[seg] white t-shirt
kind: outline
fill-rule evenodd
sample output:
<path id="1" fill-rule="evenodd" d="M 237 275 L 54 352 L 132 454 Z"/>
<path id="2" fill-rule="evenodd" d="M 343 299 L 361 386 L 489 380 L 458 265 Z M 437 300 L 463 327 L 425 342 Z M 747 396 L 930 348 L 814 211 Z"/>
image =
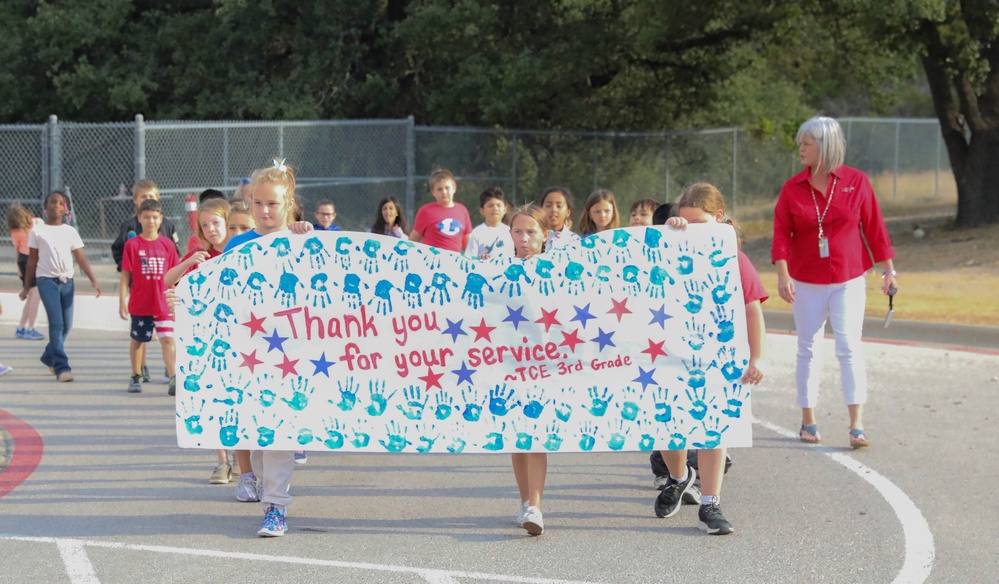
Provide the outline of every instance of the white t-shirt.
<path id="1" fill-rule="evenodd" d="M 563 248 L 579 241 L 580 237 L 569 228 L 568 225 L 564 225 L 562 231 L 557 231 L 553 230 L 549 231 L 549 235 L 547 240 L 545 249 L 548 250 Z"/>
<path id="2" fill-rule="evenodd" d="M 514 256 L 513 244 L 510 234 L 510 227 L 502 223 L 497 226 L 492 227 L 484 223 L 472 229 L 464 254 L 478 257 L 486 253 L 492 258 Z"/>
<path id="3" fill-rule="evenodd" d="M 73 251 L 85 247 L 75 227 L 65 224 L 56 226 L 44 224 L 34 226 L 29 235 L 28 246 L 38 250 L 38 261 L 35 274 L 35 278 L 49 277 L 64 280 L 73 278 L 74 274 Z"/>

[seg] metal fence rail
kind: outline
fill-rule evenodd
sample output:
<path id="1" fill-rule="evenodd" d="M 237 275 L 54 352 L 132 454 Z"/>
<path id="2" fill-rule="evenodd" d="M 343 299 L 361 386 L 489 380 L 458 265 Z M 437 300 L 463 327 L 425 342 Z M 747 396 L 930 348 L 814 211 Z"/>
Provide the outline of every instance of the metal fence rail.
<path id="1" fill-rule="evenodd" d="M 45 124 L 0 126 L 0 154 L 7 163 L 0 168 L 0 210 L 17 201 L 40 215 L 42 198 L 53 189 L 70 190 L 74 219 L 86 243 L 106 247 L 117 233 L 117 226 L 134 212 L 128 188 L 138 178 L 150 178 L 159 184 L 166 215 L 177 223 L 182 235 L 188 231 L 183 213 L 184 196 L 212 187 L 231 194 L 243 178 L 275 157 L 284 158 L 297 170 L 300 202 L 309 220 L 318 201 L 331 198 L 337 204 L 338 224 L 347 229 L 363 230 L 374 221 L 378 199 L 391 193 L 402 200 L 410 219 L 419 205 L 430 201 L 424 179 L 436 167 L 450 168 L 459 178 L 458 198 L 477 218 L 478 192 L 489 186 L 501 186 L 515 205 L 533 200 L 546 186 L 563 185 L 576 193 L 577 208 L 587 193 L 598 187 L 614 190 L 623 216 L 633 201 L 648 197 L 663 201 L 675 198 L 686 184 L 696 181 L 713 182 L 729 197 L 731 208 L 743 218 L 767 215 L 784 180 L 800 170 L 796 149 L 780 136 L 761 137 L 738 128 L 677 132 L 567 132 L 415 126 L 413 119 L 345 121 L 199 122 L 146 122 L 140 114 L 130 123 L 86 124 L 62 123 L 53 115 Z M 848 142 L 847 163 L 869 173 L 883 203 L 944 204 L 957 198 L 937 119 L 842 119 Z"/>

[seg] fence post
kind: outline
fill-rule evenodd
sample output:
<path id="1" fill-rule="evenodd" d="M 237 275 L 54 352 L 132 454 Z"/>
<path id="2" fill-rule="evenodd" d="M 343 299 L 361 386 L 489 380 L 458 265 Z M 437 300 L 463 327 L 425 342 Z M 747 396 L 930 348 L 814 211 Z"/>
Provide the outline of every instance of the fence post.
<path id="1" fill-rule="evenodd" d="M 897 197 L 897 181 L 899 169 L 900 130 L 901 122 L 902 120 L 896 119 L 895 126 L 894 158 L 893 181 L 893 199 Z"/>
<path id="2" fill-rule="evenodd" d="M 406 126 L 406 144 L 405 148 L 406 174 L 406 186 L 405 207 L 407 211 L 407 218 L 411 227 L 415 216 L 415 179 L 416 167 L 415 150 L 416 146 L 415 129 L 415 117 L 411 115 L 407 117 Z"/>
<path id="3" fill-rule="evenodd" d="M 284 151 L 284 124 L 279 122 L 278 129 L 278 155 L 281 160 L 285 159 Z"/>
<path id="4" fill-rule="evenodd" d="M 49 190 L 57 190 L 62 188 L 62 152 L 61 129 L 58 123 L 58 119 L 56 115 L 50 115 L 48 121 L 49 147 Z M 43 193 L 43 201 L 45 196 L 48 193 Z"/>
<path id="5" fill-rule="evenodd" d="M 736 208 L 737 202 L 737 166 L 738 146 L 737 144 L 738 128 L 733 128 L 732 147 L 732 215 L 737 217 L 737 212 Z"/>
<path id="6" fill-rule="evenodd" d="M 511 137 L 511 150 L 512 188 L 511 196 L 512 204 L 516 206 L 517 204 L 517 188 L 518 178 L 517 155 L 517 136 L 516 132 L 512 132 Z"/>
<path id="7" fill-rule="evenodd" d="M 591 192 L 596 190 L 598 187 L 598 175 L 599 153 L 599 136 L 595 135 L 594 137 L 593 154 L 593 184 L 591 190 Z"/>
<path id="8" fill-rule="evenodd" d="M 664 140 L 665 175 L 664 203 L 668 203 L 670 199 L 670 134 L 666 133 Z"/>
<path id="9" fill-rule="evenodd" d="M 223 178 L 222 185 L 227 187 L 230 183 L 229 154 L 229 129 L 227 125 L 223 129 Z"/>
<path id="10" fill-rule="evenodd" d="M 146 178 L 145 141 L 145 128 L 143 114 L 136 114 L 135 118 L 134 137 L 134 146 L 133 169 L 134 174 L 133 183 Z"/>
<path id="11" fill-rule="evenodd" d="M 938 130 L 936 133 L 936 154 L 935 177 L 935 196 L 939 196 L 940 173 L 941 163 L 941 154 L 942 128 L 938 122 Z"/>

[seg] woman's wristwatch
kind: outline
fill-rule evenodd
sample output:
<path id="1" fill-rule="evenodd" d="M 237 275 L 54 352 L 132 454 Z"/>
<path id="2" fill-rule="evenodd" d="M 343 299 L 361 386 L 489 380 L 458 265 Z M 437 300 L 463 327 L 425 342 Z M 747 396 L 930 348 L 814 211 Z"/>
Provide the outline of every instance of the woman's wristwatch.
<path id="1" fill-rule="evenodd" d="M 888 270 L 884 270 L 882 274 L 882 278 L 889 276 L 896 276 L 897 274 L 896 270 L 892 269 Z"/>

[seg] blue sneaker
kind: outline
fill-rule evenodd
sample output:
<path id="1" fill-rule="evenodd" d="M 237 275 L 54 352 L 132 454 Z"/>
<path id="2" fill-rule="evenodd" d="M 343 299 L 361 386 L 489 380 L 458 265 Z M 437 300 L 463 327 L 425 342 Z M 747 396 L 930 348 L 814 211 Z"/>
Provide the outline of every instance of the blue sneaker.
<path id="1" fill-rule="evenodd" d="M 24 336 L 25 332 L 25 328 L 17 327 L 15 333 L 15 338 L 17 339 L 21 339 L 25 338 Z"/>
<path id="2" fill-rule="evenodd" d="M 0 376 L 6 375 L 7 374 L 13 371 L 13 367 L 7 366 L 0 364 Z"/>
<path id="3" fill-rule="evenodd" d="M 308 458 L 306 452 L 302 451 L 294 451 L 294 462 L 297 464 L 305 464 Z"/>
<path id="4" fill-rule="evenodd" d="M 285 508 L 277 506 L 273 504 L 269 504 L 265 512 L 265 515 L 257 534 L 262 537 L 282 537 L 287 531 L 287 525 L 285 519 Z"/>
<path id="5" fill-rule="evenodd" d="M 27 329 L 23 331 L 23 338 L 29 340 L 44 340 L 46 336 L 34 329 Z"/>

